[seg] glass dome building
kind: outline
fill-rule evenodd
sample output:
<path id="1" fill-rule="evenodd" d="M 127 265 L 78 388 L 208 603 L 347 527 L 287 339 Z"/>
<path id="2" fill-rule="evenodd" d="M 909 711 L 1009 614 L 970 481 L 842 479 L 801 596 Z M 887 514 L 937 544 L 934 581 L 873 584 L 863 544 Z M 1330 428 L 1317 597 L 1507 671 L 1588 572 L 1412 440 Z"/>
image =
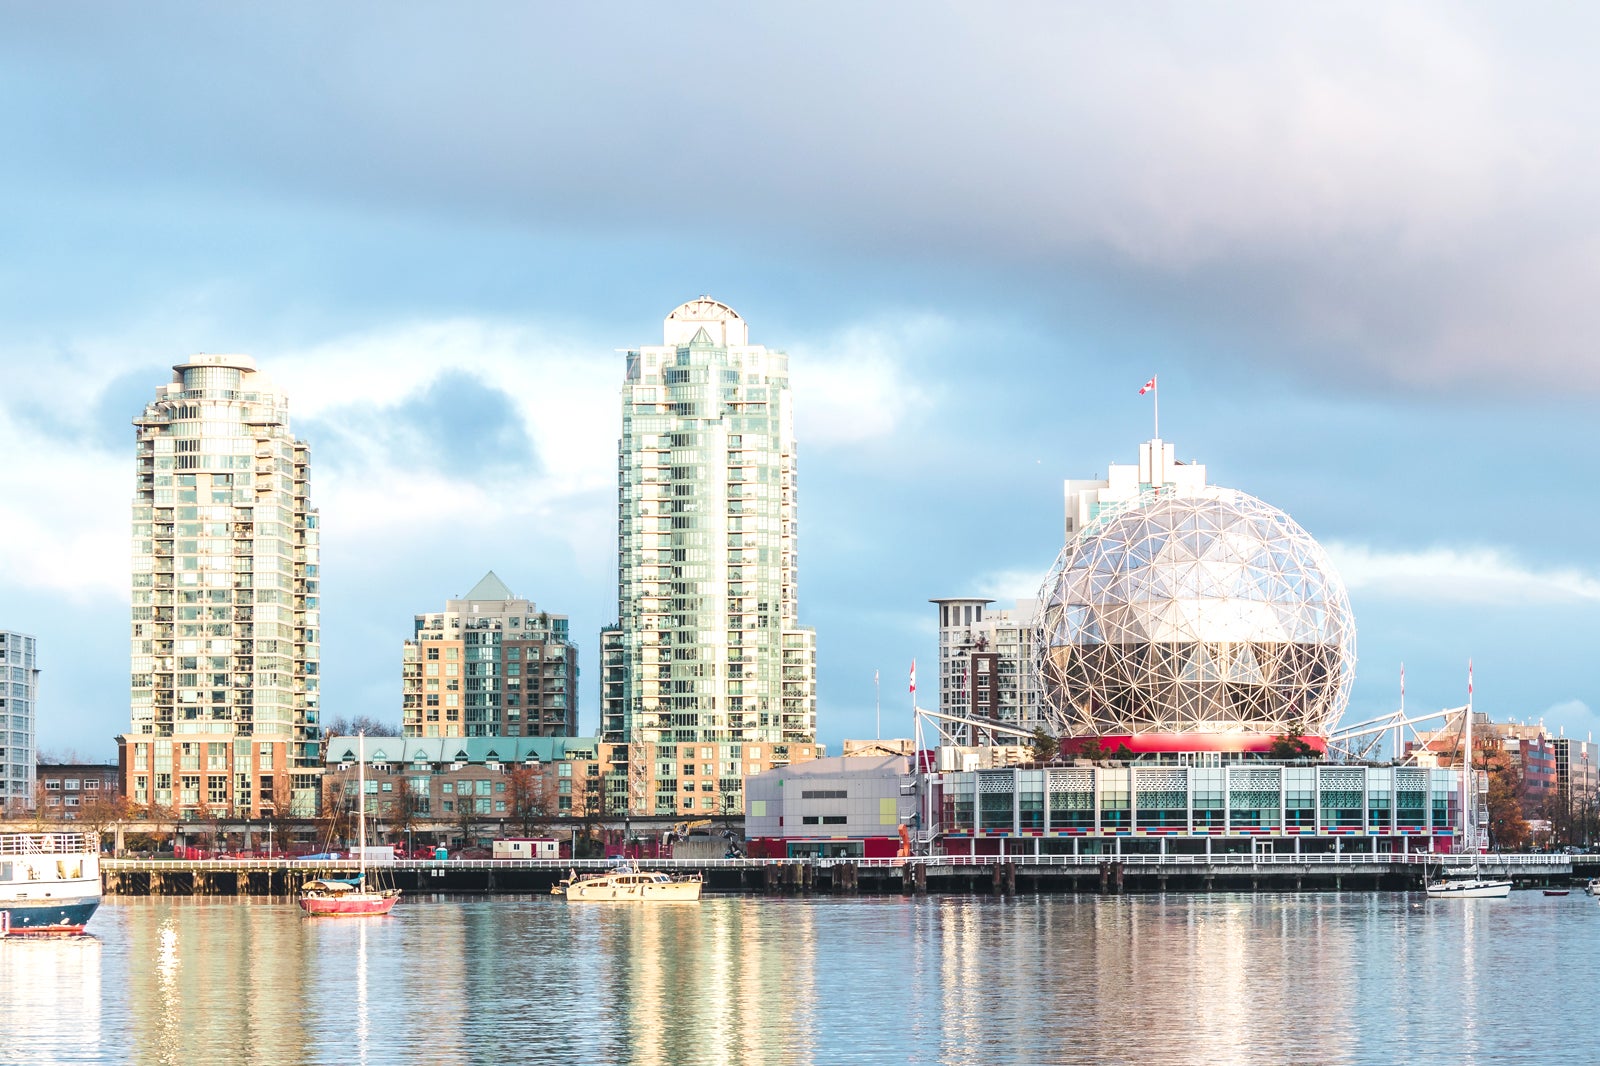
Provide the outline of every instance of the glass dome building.
<path id="1" fill-rule="evenodd" d="M 1132 492 L 1093 505 L 1058 557 L 1041 591 L 1039 666 L 1045 714 L 1063 738 L 1095 738 L 1107 749 L 1124 745 L 1134 751 L 1263 751 L 1278 737 L 1296 730 L 1318 748 L 1347 707 L 1355 662 L 1355 629 L 1345 589 L 1322 547 L 1287 514 L 1243 492 L 1203 485 L 1203 473 L 1184 487 L 1157 474 L 1146 474 Z M 1172 446 L 1153 441 L 1157 465 Z"/>

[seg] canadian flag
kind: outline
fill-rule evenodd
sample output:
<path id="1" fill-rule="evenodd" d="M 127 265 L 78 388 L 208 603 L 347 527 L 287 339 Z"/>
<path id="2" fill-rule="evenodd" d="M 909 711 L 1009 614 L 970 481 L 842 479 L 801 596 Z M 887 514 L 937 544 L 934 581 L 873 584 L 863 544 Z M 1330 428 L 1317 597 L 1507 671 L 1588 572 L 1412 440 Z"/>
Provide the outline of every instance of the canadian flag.
<path id="1" fill-rule="evenodd" d="M 910 667 L 909 683 L 909 691 L 914 694 L 916 691 L 916 663 L 914 659 Z"/>
<path id="2" fill-rule="evenodd" d="M 1157 378 L 1154 376 L 1139 389 L 1139 395 L 1144 395 L 1155 390 L 1157 386 Z"/>
<path id="3" fill-rule="evenodd" d="M 1473 693 L 1473 669 L 1472 660 L 1469 658 L 1468 675 L 1468 689 L 1469 701 Z"/>

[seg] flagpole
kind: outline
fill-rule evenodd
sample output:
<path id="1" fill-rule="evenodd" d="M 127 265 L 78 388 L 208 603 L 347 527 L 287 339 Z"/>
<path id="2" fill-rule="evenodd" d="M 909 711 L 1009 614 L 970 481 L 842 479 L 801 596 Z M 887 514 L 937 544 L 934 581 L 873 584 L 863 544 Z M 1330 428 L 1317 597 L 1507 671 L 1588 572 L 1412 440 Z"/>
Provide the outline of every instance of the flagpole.
<path id="1" fill-rule="evenodd" d="M 1398 721 L 1393 730 L 1393 760 L 1397 765 L 1401 758 L 1402 732 L 1402 726 Z M 1399 708 L 1401 722 L 1405 719 L 1404 709 L 1405 693 L 1405 670 L 1403 662 L 1400 666 L 1400 703 Z"/>
<path id="2" fill-rule="evenodd" d="M 875 695 L 875 706 L 877 725 L 877 739 L 881 741 L 881 697 L 880 672 L 875 669 L 874 677 Z"/>
<path id="3" fill-rule="evenodd" d="M 1154 395 L 1154 438 L 1160 440 L 1159 425 L 1159 398 L 1158 375 L 1152 375 L 1152 379 L 1153 386 L 1152 391 Z"/>

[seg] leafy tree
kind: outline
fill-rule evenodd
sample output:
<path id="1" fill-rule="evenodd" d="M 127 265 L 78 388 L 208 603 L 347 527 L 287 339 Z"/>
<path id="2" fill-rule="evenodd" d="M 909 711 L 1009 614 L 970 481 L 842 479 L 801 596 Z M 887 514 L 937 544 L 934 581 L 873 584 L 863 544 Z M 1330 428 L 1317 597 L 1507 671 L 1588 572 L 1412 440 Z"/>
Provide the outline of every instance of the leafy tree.
<path id="1" fill-rule="evenodd" d="M 1498 848 L 1513 850 L 1526 846 L 1529 840 L 1530 830 L 1523 812 L 1524 794 L 1523 782 L 1505 751 L 1491 751 L 1476 754 L 1475 760 L 1483 763 L 1488 775 L 1488 789 L 1485 802 L 1488 812 L 1488 829 L 1491 845 Z"/>
<path id="2" fill-rule="evenodd" d="M 1077 756 L 1098 764 L 1107 757 L 1104 745 L 1096 738 L 1091 737 L 1083 740 L 1077 744 Z"/>
<path id="3" fill-rule="evenodd" d="M 1042 727 L 1034 729 L 1030 742 L 1030 750 L 1032 759 L 1036 762 L 1044 763 L 1054 761 L 1060 752 L 1060 744 L 1058 739 Z"/>
<path id="4" fill-rule="evenodd" d="M 1306 741 L 1302 729 L 1298 726 L 1294 726 L 1285 734 L 1274 738 L 1266 754 L 1270 759 L 1289 761 L 1305 759 L 1320 759 L 1324 754 Z"/>

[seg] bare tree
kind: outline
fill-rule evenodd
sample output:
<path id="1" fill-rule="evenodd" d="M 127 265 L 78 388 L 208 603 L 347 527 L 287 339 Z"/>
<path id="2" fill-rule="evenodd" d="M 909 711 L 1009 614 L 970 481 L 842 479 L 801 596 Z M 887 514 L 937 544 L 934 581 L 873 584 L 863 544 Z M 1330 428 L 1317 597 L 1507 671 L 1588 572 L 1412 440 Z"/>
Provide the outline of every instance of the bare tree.
<path id="1" fill-rule="evenodd" d="M 506 772 L 508 791 L 508 809 L 509 821 L 525 836 L 532 836 L 546 828 L 551 816 L 551 806 L 548 793 L 548 784 L 542 769 L 525 764 L 513 767 Z"/>
<path id="2" fill-rule="evenodd" d="M 323 727 L 325 736 L 353 736 L 359 733 L 371 737 L 397 737 L 402 735 L 401 727 L 364 715 L 357 715 L 352 718 L 336 717 L 325 722 Z"/>
<path id="3" fill-rule="evenodd" d="M 324 778 L 321 842 L 324 850 L 329 850 L 344 843 L 350 837 L 357 790 L 347 771 L 341 771 Z"/>
<path id="4" fill-rule="evenodd" d="M 424 805 L 421 797 L 413 787 L 411 779 L 402 777 L 398 781 L 398 791 L 394 794 L 394 798 L 386 807 L 391 824 L 398 837 L 406 840 L 408 844 L 413 833 L 422 820 L 424 813 Z"/>
<path id="5" fill-rule="evenodd" d="M 130 820 L 134 812 L 133 804 L 126 796 L 115 793 L 107 794 L 103 793 L 97 795 L 81 806 L 78 817 L 79 822 L 89 830 L 97 834 L 102 834 L 107 830 Z"/>
<path id="6" fill-rule="evenodd" d="M 472 796 L 458 796 L 455 802 L 454 816 L 451 822 L 453 828 L 459 833 L 463 849 L 476 847 L 480 823 L 475 806 L 475 801 Z"/>

